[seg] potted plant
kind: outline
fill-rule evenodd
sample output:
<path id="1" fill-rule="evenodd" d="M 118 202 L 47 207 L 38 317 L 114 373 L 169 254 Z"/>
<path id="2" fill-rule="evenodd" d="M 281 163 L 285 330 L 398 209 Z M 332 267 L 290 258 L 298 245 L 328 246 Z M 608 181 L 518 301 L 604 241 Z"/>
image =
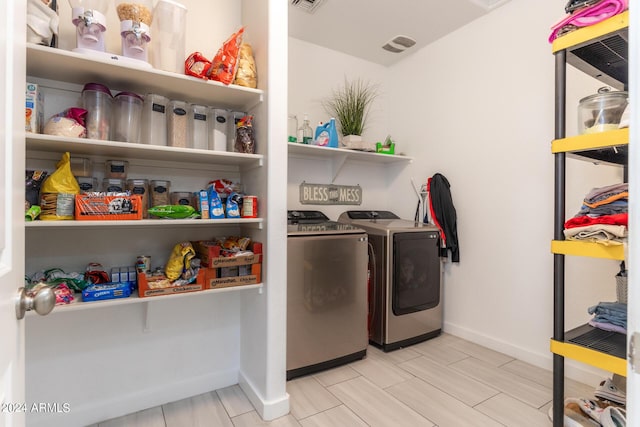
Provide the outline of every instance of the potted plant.
<path id="1" fill-rule="evenodd" d="M 361 136 L 365 128 L 370 106 L 377 96 L 377 86 L 358 79 L 351 81 L 345 77 L 344 86 L 334 90 L 332 96 L 323 101 L 323 106 L 327 113 L 336 118 L 340 128 L 340 132 L 343 136 L 342 143 L 346 146 L 353 142 L 359 142 L 362 140 Z"/>

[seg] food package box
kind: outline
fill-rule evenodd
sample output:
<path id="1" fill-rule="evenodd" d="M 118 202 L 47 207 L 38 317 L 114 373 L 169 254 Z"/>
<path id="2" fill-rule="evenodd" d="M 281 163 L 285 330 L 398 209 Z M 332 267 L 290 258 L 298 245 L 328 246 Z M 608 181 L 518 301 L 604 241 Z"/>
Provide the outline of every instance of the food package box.
<path id="1" fill-rule="evenodd" d="M 215 268 L 230 267 L 257 263 L 261 262 L 262 252 L 262 243 L 258 242 L 253 242 L 249 248 L 253 253 L 253 255 L 246 255 L 235 257 L 221 257 L 222 249 L 216 242 L 208 241 L 197 241 L 192 243 L 198 257 L 201 261 L 201 265 L 204 267 Z"/>
<path id="2" fill-rule="evenodd" d="M 111 282 L 112 283 L 94 284 L 90 285 L 82 291 L 82 298 L 84 302 L 120 298 L 128 298 L 131 294 L 131 288 L 129 283 Z"/>
<path id="3" fill-rule="evenodd" d="M 196 281 L 189 284 L 178 286 L 166 286 L 164 281 L 154 281 L 154 276 L 148 276 L 144 273 L 138 273 L 138 294 L 140 298 L 175 294 L 199 291 L 205 289 L 205 268 L 200 268 Z"/>
<path id="4" fill-rule="evenodd" d="M 127 283 L 129 285 L 132 292 L 137 288 L 137 274 L 136 270 L 134 266 L 126 266 L 122 267 L 112 267 L 110 273 L 112 283 L 113 282 Z"/>
<path id="5" fill-rule="evenodd" d="M 261 263 L 256 263 L 252 264 L 236 266 L 238 274 L 245 273 L 249 274 L 230 276 L 221 276 L 221 274 L 229 274 L 230 270 L 225 270 L 225 268 L 206 268 L 206 278 L 205 289 L 215 289 L 238 286 L 256 284 L 261 282 Z"/>
<path id="6" fill-rule="evenodd" d="M 75 195 L 75 220 L 138 220 L 142 219 L 142 204 L 140 195 L 112 195 L 108 196 L 103 193 L 87 193 Z"/>
<path id="7" fill-rule="evenodd" d="M 26 85 L 25 114 L 25 132 L 41 133 L 44 125 L 44 96 L 41 89 L 37 84 L 27 82 Z"/>

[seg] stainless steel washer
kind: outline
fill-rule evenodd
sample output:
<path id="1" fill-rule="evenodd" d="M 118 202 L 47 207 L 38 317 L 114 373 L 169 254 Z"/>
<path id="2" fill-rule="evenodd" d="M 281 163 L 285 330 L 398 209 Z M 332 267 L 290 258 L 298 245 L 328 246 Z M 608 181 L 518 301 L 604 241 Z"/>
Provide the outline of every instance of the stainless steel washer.
<path id="1" fill-rule="evenodd" d="M 442 272 L 438 249 L 439 241 L 439 233 L 436 227 L 403 219 L 388 211 L 346 211 L 338 217 L 339 222 L 347 223 L 363 229 L 367 232 L 371 251 L 369 255 L 369 267 L 371 276 L 369 326 L 369 340 L 386 351 L 413 344 L 437 336 L 441 333 L 443 312 L 441 299 L 442 291 Z"/>
<path id="2" fill-rule="evenodd" d="M 367 236 L 363 230 L 350 225 L 331 221 L 320 211 L 288 211 L 287 270 L 287 380 L 363 358 L 368 344 L 367 321 Z"/>

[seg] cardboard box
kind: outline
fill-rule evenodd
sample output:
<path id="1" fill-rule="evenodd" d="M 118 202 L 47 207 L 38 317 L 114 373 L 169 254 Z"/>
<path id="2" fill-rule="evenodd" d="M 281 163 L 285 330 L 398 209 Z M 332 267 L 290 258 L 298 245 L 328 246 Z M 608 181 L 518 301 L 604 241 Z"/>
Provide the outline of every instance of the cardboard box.
<path id="1" fill-rule="evenodd" d="M 44 96 L 41 89 L 37 84 L 29 83 L 27 81 L 26 86 L 25 113 L 25 131 L 33 133 L 41 133 L 44 126 Z"/>
<path id="2" fill-rule="evenodd" d="M 219 273 L 220 269 L 212 268 L 206 268 L 206 278 L 205 289 L 215 289 L 238 286 L 256 284 L 261 282 L 261 263 L 250 264 L 250 275 L 241 275 L 233 277 L 220 277 Z"/>
<path id="3" fill-rule="evenodd" d="M 138 220 L 142 219 L 142 200 L 140 195 L 120 196 L 106 196 L 101 193 L 87 193 L 75 195 L 75 211 L 74 216 L 76 220 Z"/>
<path id="4" fill-rule="evenodd" d="M 158 288 L 153 288 L 153 283 L 149 283 L 147 275 L 144 273 L 138 273 L 138 294 L 140 298 L 168 295 L 183 293 L 200 291 L 205 289 L 205 268 L 200 268 L 196 281 L 190 284 L 179 286 L 173 286 Z"/>
<path id="5" fill-rule="evenodd" d="M 195 241 L 192 244 L 203 267 L 215 268 L 230 267 L 257 263 L 261 262 L 262 252 L 262 243 L 258 242 L 253 242 L 249 249 L 255 254 L 236 257 L 225 257 L 221 256 L 222 248 L 214 242 L 208 241 Z"/>

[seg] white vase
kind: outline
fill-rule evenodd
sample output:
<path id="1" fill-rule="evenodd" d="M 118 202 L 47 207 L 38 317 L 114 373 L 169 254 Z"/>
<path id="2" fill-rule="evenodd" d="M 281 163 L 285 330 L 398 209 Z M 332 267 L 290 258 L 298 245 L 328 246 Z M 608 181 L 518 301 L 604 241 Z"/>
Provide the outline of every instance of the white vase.
<path id="1" fill-rule="evenodd" d="M 359 148 L 359 145 L 362 143 L 362 136 L 360 135 L 347 135 L 342 137 L 342 143 L 345 147 L 350 148 L 357 144 L 358 147 L 355 148 Z"/>

